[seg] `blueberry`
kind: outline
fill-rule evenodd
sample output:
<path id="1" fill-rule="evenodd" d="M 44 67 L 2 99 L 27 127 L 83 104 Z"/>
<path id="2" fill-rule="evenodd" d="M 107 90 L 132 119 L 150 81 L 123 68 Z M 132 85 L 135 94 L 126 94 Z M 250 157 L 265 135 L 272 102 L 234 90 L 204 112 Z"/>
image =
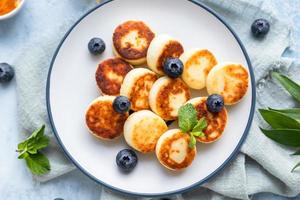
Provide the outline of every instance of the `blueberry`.
<path id="1" fill-rule="evenodd" d="M 5 63 L 0 63 L 0 83 L 5 83 L 11 81 L 14 76 L 14 70 L 9 64 Z"/>
<path id="2" fill-rule="evenodd" d="M 118 167 L 122 170 L 126 172 L 132 171 L 135 167 L 137 165 L 138 159 L 137 155 L 136 154 L 133 150 L 128 149 L 124 149 L 119 152 L 118 153 L 116 157 L 116 163 Z"/>
<path id="3" fill-rule="evenodd" d="M 181 75 L 183 71 L 183 66 L 184 68 L 183 64 L 180 59 L 176 58 L 169 58 L 164 62 L 163 69 L 165 74 L 172 78 L 177 78 Z"/>
<path id="4" fill-rule="evenodd" d="M 125 113 L 129 111 L 130 109 L 131 104 L 129 100 L 126 96 L 117 96 L 113 102 L 113 107 L 116 112 L 121 113 Z"/>
<path id="5" fill-rule="evenodd" d="M 93 38 L 89 41 L 88 46 L 88 48 L 90 52 L 91 53 L 95 55 L 103 53 L 105 50 L 106 46 L 104 42 L 101 38 Z"/>
<path id="6" fill-rule="evenodd" d="M 262 37 L 268 33 L 270 28 L 270 26 L 269 22 L 265 19 L 256 19 L 253 23 L 251 27 L 252 34 L 256 37 Z"/>
<path id="7" fill-rule="evenodd" d="M 222 96 L 217 94 L 214 94 L 210 95 L 207 99 L 206 104 L 209 111 L 213 113 L 217 113 L 221 111 L 223 109 L 224 105 L 224 100 Z"/>

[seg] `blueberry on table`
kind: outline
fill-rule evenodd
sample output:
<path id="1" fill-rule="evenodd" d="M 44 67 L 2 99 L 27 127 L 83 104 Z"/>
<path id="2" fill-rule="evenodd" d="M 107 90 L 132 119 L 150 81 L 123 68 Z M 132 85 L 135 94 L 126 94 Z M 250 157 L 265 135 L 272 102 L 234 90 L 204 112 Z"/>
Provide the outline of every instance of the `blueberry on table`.
<path id="1" fill-rule="evenodd" d="M 14 76 L 14 70 L 9 64 L 5 63 L 0 63 L 0 83 L 4 83 L 8 82 L 12 80 Z"/>
<path id="2" fill-rule="evenodd" d="M 95 55 L 103 53 L 105 50 L 106 46 L 104 42 L 101 38 L 93 38 L 89 41 L 88 46 L 88 48 L 90 52 L 91 53 Z"/>
<path id="3" fill-rule="evenodd" d="M 163 69 L 164 73 L 171 78 L 178 78 L 183 72 L 183 68 L 184 66 L 181 60 L 177 58 L 169 58 L 164 62 Z"/>
<path id="4" fill-rule="evenodd" d="M 251 27 L 252 34 L 256 37 L 262 37 L 264 36 L 269 32 L 270 26 L 269 22 L 265 19 L 256 19 L 253 23 Z"/>
<path id="5" fill-rule="evenodd" d="M 114 99 L 113 104 L 113 108 L 116 112 L 121 113 L 125 113 L 129 111 L 131 106 L 131 102 L 129 100 L 126 96 L 118 96 Z"/>
<path id="6" fill-rule="evenodd" d="M 210 112 L 214 113 L 218 113 L 219 112 L 223 109 L 224 105 L 224 100 L 222 96 L 217 94 L 213 94 L 208 97 L 206 102 L 207 108 Z"/>
<path id="7" fill-rule="evenodd" d="M 128 149 L 124 149 L 119 152 L 118 153 L 116 157 L 116 162 L 118 167 L 123 171 L 128 172 L 133 170 L 137 164 L 138 160 L 138 158 L 136 154 L 133 150 Z"/>

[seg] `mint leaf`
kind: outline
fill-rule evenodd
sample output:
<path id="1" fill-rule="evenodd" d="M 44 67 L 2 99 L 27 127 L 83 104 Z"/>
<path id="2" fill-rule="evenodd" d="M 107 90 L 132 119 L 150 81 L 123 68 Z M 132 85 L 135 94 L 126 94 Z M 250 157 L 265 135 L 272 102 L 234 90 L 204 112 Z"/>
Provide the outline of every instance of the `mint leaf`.
<path id="1" fill-rule="evenodd" d="M 45 128 L 45 124 L 43 126 L 35 131 L 24 141 L 18 144 L 18 148 L 17 152 L 19 152 L 19 154 L 18 158 L 21 159 L 25 159 L 28 167 L 31 171 L 33 174 L 40 175 L 46 173 L 50 170 L 50 165 L 48 159 L 42 154 L 38 151 L 48 146 L 50 141 L 48 137 L 44 135 Z"/>
<path id="2" fill-rule="evenodd" d="M 300 162 L 296 164 L 291 171 L 292 172 L 294 172 L 295 169 L 299 167 L 300 167 Z"/>
<path id="3" fill-rule="evenodd" d="M 207 122 L 205 118 L 203 116 L 197 123 L 192 130 L 192 132 L 198 132 L 204 130 L 207 126 Z"/>
<path id="4" fill-rule="evenodd" d="M 192 132 L 192 134 L 196 137 L 202 137 L 206 135 L 201 131 L 197 132 Z"/>
<path id="5" fill-rule="evenodd" d="M 193 128 L 197 123 L 197 112 L 193 105 L 189 103 L 185 105 L 180 107 L 178 114 L 179 122 L 179 127 L 181 130 L 181 131 L 186 133 L 193 129 Z"/>
<path id="6" fill-rule="evenodd" d="M 44 174 L 50 171 L 50 164 L 48 158 L 41 153 L 38 152 L 37 154 L 32 154 L 34 155 L 29 154 L 25 159 L 28 167 L 33 174 L 40 175 Z"/>
<path id="7" fill-rule="evenodd" d="M 190 134 L 189 148 L 194 148 L 196 144 L 196 140 L 193 134 Z"/>

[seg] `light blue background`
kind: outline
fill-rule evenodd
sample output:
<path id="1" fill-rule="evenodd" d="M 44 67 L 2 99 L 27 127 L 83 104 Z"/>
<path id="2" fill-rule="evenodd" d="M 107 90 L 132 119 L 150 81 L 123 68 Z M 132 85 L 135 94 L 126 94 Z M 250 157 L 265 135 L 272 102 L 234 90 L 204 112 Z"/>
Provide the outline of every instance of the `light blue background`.
<path id="1" fill-rule="evenodd" d="M 99 186 L 92 181 L 77 170 L 54 180 L 41 184 L 33 181 L 31 174 L 27 170 L 23 162 L 17 159 L 17 155 L 15 151 L 16 146 L 20 140 L 20 136 L 17 126 L 17 105 L 16 92 L 15 88 L 16 84 L 14 79 L 9 85 L 0 85 L 0 199 L 7 200 L 36 200 L 51 200 L 59 197 L 68 200 L 98 200 L 100 195 Z M 34 37 L 38 37 L 39 33 L 44 32 L 56 26 L 56 21 L 62 20 L 67 17 L 71 10 L 79 10 L 78 18 L 86 11 L 96 5 L 95 0 L 63 0 L 59 1 L 51 0 L 27 0 L 24 8 L 18 15 L 11 19 L 4 21 L 0 21 L 0 62 L 5 62 L 12 63 L 21 50 L 24 43 Z M 278 12 L 282 18 L 293 25 L 293 30 L 292 34 L 294 42 L 293 48 L 286 51 L 286 56 L 300 58 L 300 0 L 274 0 L 269 2 L 274 8 L 274 12 Z M 254 195 L 253 199 L 257 200 L 270 199 L 286 199 L 277 196 L 266 194 Z M 300 199 L 300 197 L 292 199 Z M 66 29 L 69 27 L 62 27 Z"/>

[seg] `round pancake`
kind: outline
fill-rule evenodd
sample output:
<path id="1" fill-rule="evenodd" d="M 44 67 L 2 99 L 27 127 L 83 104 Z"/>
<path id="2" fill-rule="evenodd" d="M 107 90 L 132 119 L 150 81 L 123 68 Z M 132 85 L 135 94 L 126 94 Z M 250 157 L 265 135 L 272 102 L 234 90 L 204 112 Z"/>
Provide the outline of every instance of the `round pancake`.
<path id="1" fill-rule="evenodd" d="M 159 138 L 162 134 L 168 130 L 168 128 L 164 120 L 152 112 L 148 110 L 143 110 L 134 113 L 129 116 L 124 125 L 124 136 L 126 141 L 128 145 L 141 152 L 146 153 L 154 151 L 157 142 Z"/>
<path id="2" fill-rule="evenodd" d="M 207 76 L 209 72 L 217 63 L 217 61 L 214 55 L 209 51 L 205 49 L 193 49 L 183 53 L 180 57 L 181 61 L 183 62 L 184 66 L 182 77 L 182 78 L 188 86 L 194 89 L 202 89 L 206 86 L 206 82 Z"/>
<path id="3" fill-rule="evenodd" d="M 118 137 L 122 134 L 123 130 L 123 126 L 128 116 L 128 113 L 122 114 L 120 114 L 114 111 L 112 104 L 115 97 L 111 96 L 101 96 L 94 100 L 89 106 L 86 112 L 85 117 L 86 124 L 91 134 L 100 139 L 108 140 L 113 139 Z"/>
<path id="4" fill-rule="evenodd" d="M 153 72 L 147 69 L 143 68 L 136 68 L 132 70 L 125 76 L 125 77 L 123 82 L 121 86 L 120 93 L 122 95 L 128 97 L 131 103 L 131 109 L 135 111 L 141 110 L 148 109 L 150 108 L 149 103 L 149 92 L 152 87 L 152 86 L 157 79 L 157 75 Z"/>
<path id="5" fill-rule="evenodd" d="M 161 117 L 166 120 L 173 120 L 177 119 L 178 113 L 179 108 L 183 105 L 190 99 L 191 95 L 190 91 L 188 87 L 180 78 L 174 79 L 172 79 L 168 77 L 161 77 L 155 82 L 150 91 L 149 98 L 149 103 L 152 110 Z"/>
<path id="6" fill-rule="evenodd" d="M 189 148 L 190 135 L 183 133 L 179 130 L 181 129 L 171 129 L 164 133 L 159 139 L 156 146 L 156 154 L 157 158 L 162 165 L 167 168 L 171 170 L 181 170 L 191 165 L 197 153 L 196 149 L 196 145 L 194 148 Z"/>
<path id="7" fill-rule="evenodd" d="M 134 65 L 138 65 L 142 64 L 146 62 L 146 56 L 148 48 L 155 35 L 151 30 L 144 22 L 140 21 L 127 21 L 120 25 L 116 28 L 113 34 L 113 49 L 116 55 L 123 58 L 130 63 Z"/>
<path id="8" fill-rule="evenodd" d="M 243 98 L 247 91 L 249 78 L 248 71 L 241 64 L 231 63 L 221 63 L 216 66 L 212 68 L 208 75 L 207 80 L 207 90 L 209 94 L 219 94 L 223 96 L 225 105 L 230 105 L 234 104 L 238 102 Z"/>
<path id="9" fill-rule="evenodd" d="M 164 63 L 166 59 L 171 57 L 174 58 L 179 58 L 180 56 L 184 51 L 183 47 L 180 42 L 179 42 L 175 39 L 167 35 L 163 34 L 155 37 L 152 41 L 149 47 L 147 55 L 147 63 L 150 69 L 151 69 L 155 72 L 161 75 L 164 75 L 163 66 Z"/>
<path id="10" fill-rule="evenodd" d="M 113 95 L 115 96 L 119 95 L 121 85 L 125 76 L 129 71 L 133 69 L 131 65 L 125 61 L 120 58 L 111 58 L 103 61 L 99 64 L 95 74 L 96 81 L 99 88 L 102 94 L 109 95 Z"/>
<path id="11" fill-rule="evenodd" d="M 193 104 L 193 105 L 197 111 L 197 118 L 200 119 L 204 116 L 207 122 L 207 128 L 202 132 L 206 135 L 203 137 L 196 137 L 197 141 L 204 143 L 210 143 L 215 141 L 219 139 L 222 135 L 226 126 L 227 122 L 227 111 L 225 107 L 218 113 L 213 113 L 208 111 L 207 108 L 206 103 L 207 97 L 199 97 L 191 99 L 187 103 Z"/>

